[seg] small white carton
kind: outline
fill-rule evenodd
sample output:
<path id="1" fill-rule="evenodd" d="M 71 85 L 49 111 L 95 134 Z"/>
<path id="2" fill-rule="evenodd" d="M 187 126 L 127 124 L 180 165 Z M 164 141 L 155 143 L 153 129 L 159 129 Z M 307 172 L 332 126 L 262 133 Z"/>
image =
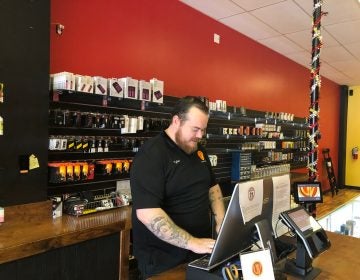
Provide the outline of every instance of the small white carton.
<path id="1" fill-rule="evenodd" d="M 150 80 L 150 81 L 152 88 L 152 101 L 158 103 L 163 103 L 164 87 L 164 82 L 155 78 L 154 78 Z"/>
<path id="2" fill-rule="evenodd" d="M 103 95 L 107 95 L 107 78 L 106 78 L 99 76 L 95 76 L 93 77 L 94 83 L 94 93 L 96 94 Z"/>
<path id="3" fill-rule="evenodd" d="M 109 96 L 117 97 L 122 98 L 124 97 L 124 91 L 125 87 L 124 83 L 121 79 L 115 78 L 109 78 L 108 81 L 108 88 Z"/>
<path id="4" fill-rule="evenodd" d="M 150 101 L 151 101 L 151 86 L 150 82 L 144 81 L 145 80 L 140 80 L 139 83 L 139 100 Z"/>
<path id="5" fill-rule="evenodd" d="M 125 87 L 124 94 L 124 98 L 131 99 L 138 99 L 138 80 L 134 79 L 133 79 L 130 77 L 121 78 L 121 79 L 124 83 Z"/>

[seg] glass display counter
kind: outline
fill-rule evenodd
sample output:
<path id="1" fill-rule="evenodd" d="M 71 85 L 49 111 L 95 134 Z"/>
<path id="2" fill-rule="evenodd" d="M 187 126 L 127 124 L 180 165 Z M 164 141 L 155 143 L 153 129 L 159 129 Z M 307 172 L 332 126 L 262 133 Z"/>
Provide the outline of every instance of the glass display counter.
<path id="1" fill-rule="evenodd" d="M 346 204 L 342 206 L 334 211 L 318 220 L 320 224 L 325 230 L 345 235 L 349 235 L 355 237 L 360 238 L 360 195 L 358 197 L 350 201 Z"/>

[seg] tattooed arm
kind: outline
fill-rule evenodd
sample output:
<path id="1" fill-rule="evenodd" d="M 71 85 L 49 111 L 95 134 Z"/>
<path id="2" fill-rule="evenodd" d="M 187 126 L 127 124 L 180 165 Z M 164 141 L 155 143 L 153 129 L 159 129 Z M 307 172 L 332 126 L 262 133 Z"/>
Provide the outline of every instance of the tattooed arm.
<path id="1" fill-rule="evenodd" d="M 222 192 L 220 187 L 217 183 L 216 186 L 215 184 L 209 191 L 209 198 L 212 211 L 215 217 L 216 227 L 216 232 L 218 233 L 225 214 L 225 209 L 224 205 Z"/>
<path id="2" fill-rule="evenodd" d="M 137 217 L 150 231 L 160 239 L 175 246 L 193 251 L 193 252 L 201 254 L 207 253 L 211 253 L 215 241 L 213 239 L 205 238 L 198 238 L 194 237 L 184 230 L 176 225 L 166 213 L 160 208 L 150 208 L 148 209 L 140 209 L 136 210 Z"/>

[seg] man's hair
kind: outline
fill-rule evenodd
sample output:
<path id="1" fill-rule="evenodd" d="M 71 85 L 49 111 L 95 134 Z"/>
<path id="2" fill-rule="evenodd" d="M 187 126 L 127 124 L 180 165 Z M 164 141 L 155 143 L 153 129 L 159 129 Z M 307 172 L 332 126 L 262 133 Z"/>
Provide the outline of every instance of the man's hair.
<path id="1" fill-rule="evenodd" d="M 172 116 L 173 118 L 176 114 L 179 117 L 181 121 L 185 121 L 186 120 L 186 116 L 189 111 L 192 107 L 196 107 L 197 108 L 203 112 L 208 115 L 209 114 L 209 110 L 205 103 L 198 97 L 192 96 L 187 96 L 178 100 L 173 109 Z"/>

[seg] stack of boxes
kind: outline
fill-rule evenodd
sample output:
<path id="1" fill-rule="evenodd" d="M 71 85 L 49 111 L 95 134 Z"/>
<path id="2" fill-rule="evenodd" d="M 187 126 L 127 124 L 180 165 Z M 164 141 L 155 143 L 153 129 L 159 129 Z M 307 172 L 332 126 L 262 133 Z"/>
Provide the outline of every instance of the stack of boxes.
<path id="1" fill-rule="evenodd" d="M 164 87 L 164 82 L 155 78 L 154 78 L 149 81 L 134 79 L 130 77 L 118 78 L 106 78 L 99 76 L 90 76 L 74 74 L 70 72 L 59 72 L 50 76 L 50 88 L 54 90 L 67 90 L 88 93 L 102 95 L 107 95 L 113 97 L 149 101 L 159 103 L 163 103 Z"/>

